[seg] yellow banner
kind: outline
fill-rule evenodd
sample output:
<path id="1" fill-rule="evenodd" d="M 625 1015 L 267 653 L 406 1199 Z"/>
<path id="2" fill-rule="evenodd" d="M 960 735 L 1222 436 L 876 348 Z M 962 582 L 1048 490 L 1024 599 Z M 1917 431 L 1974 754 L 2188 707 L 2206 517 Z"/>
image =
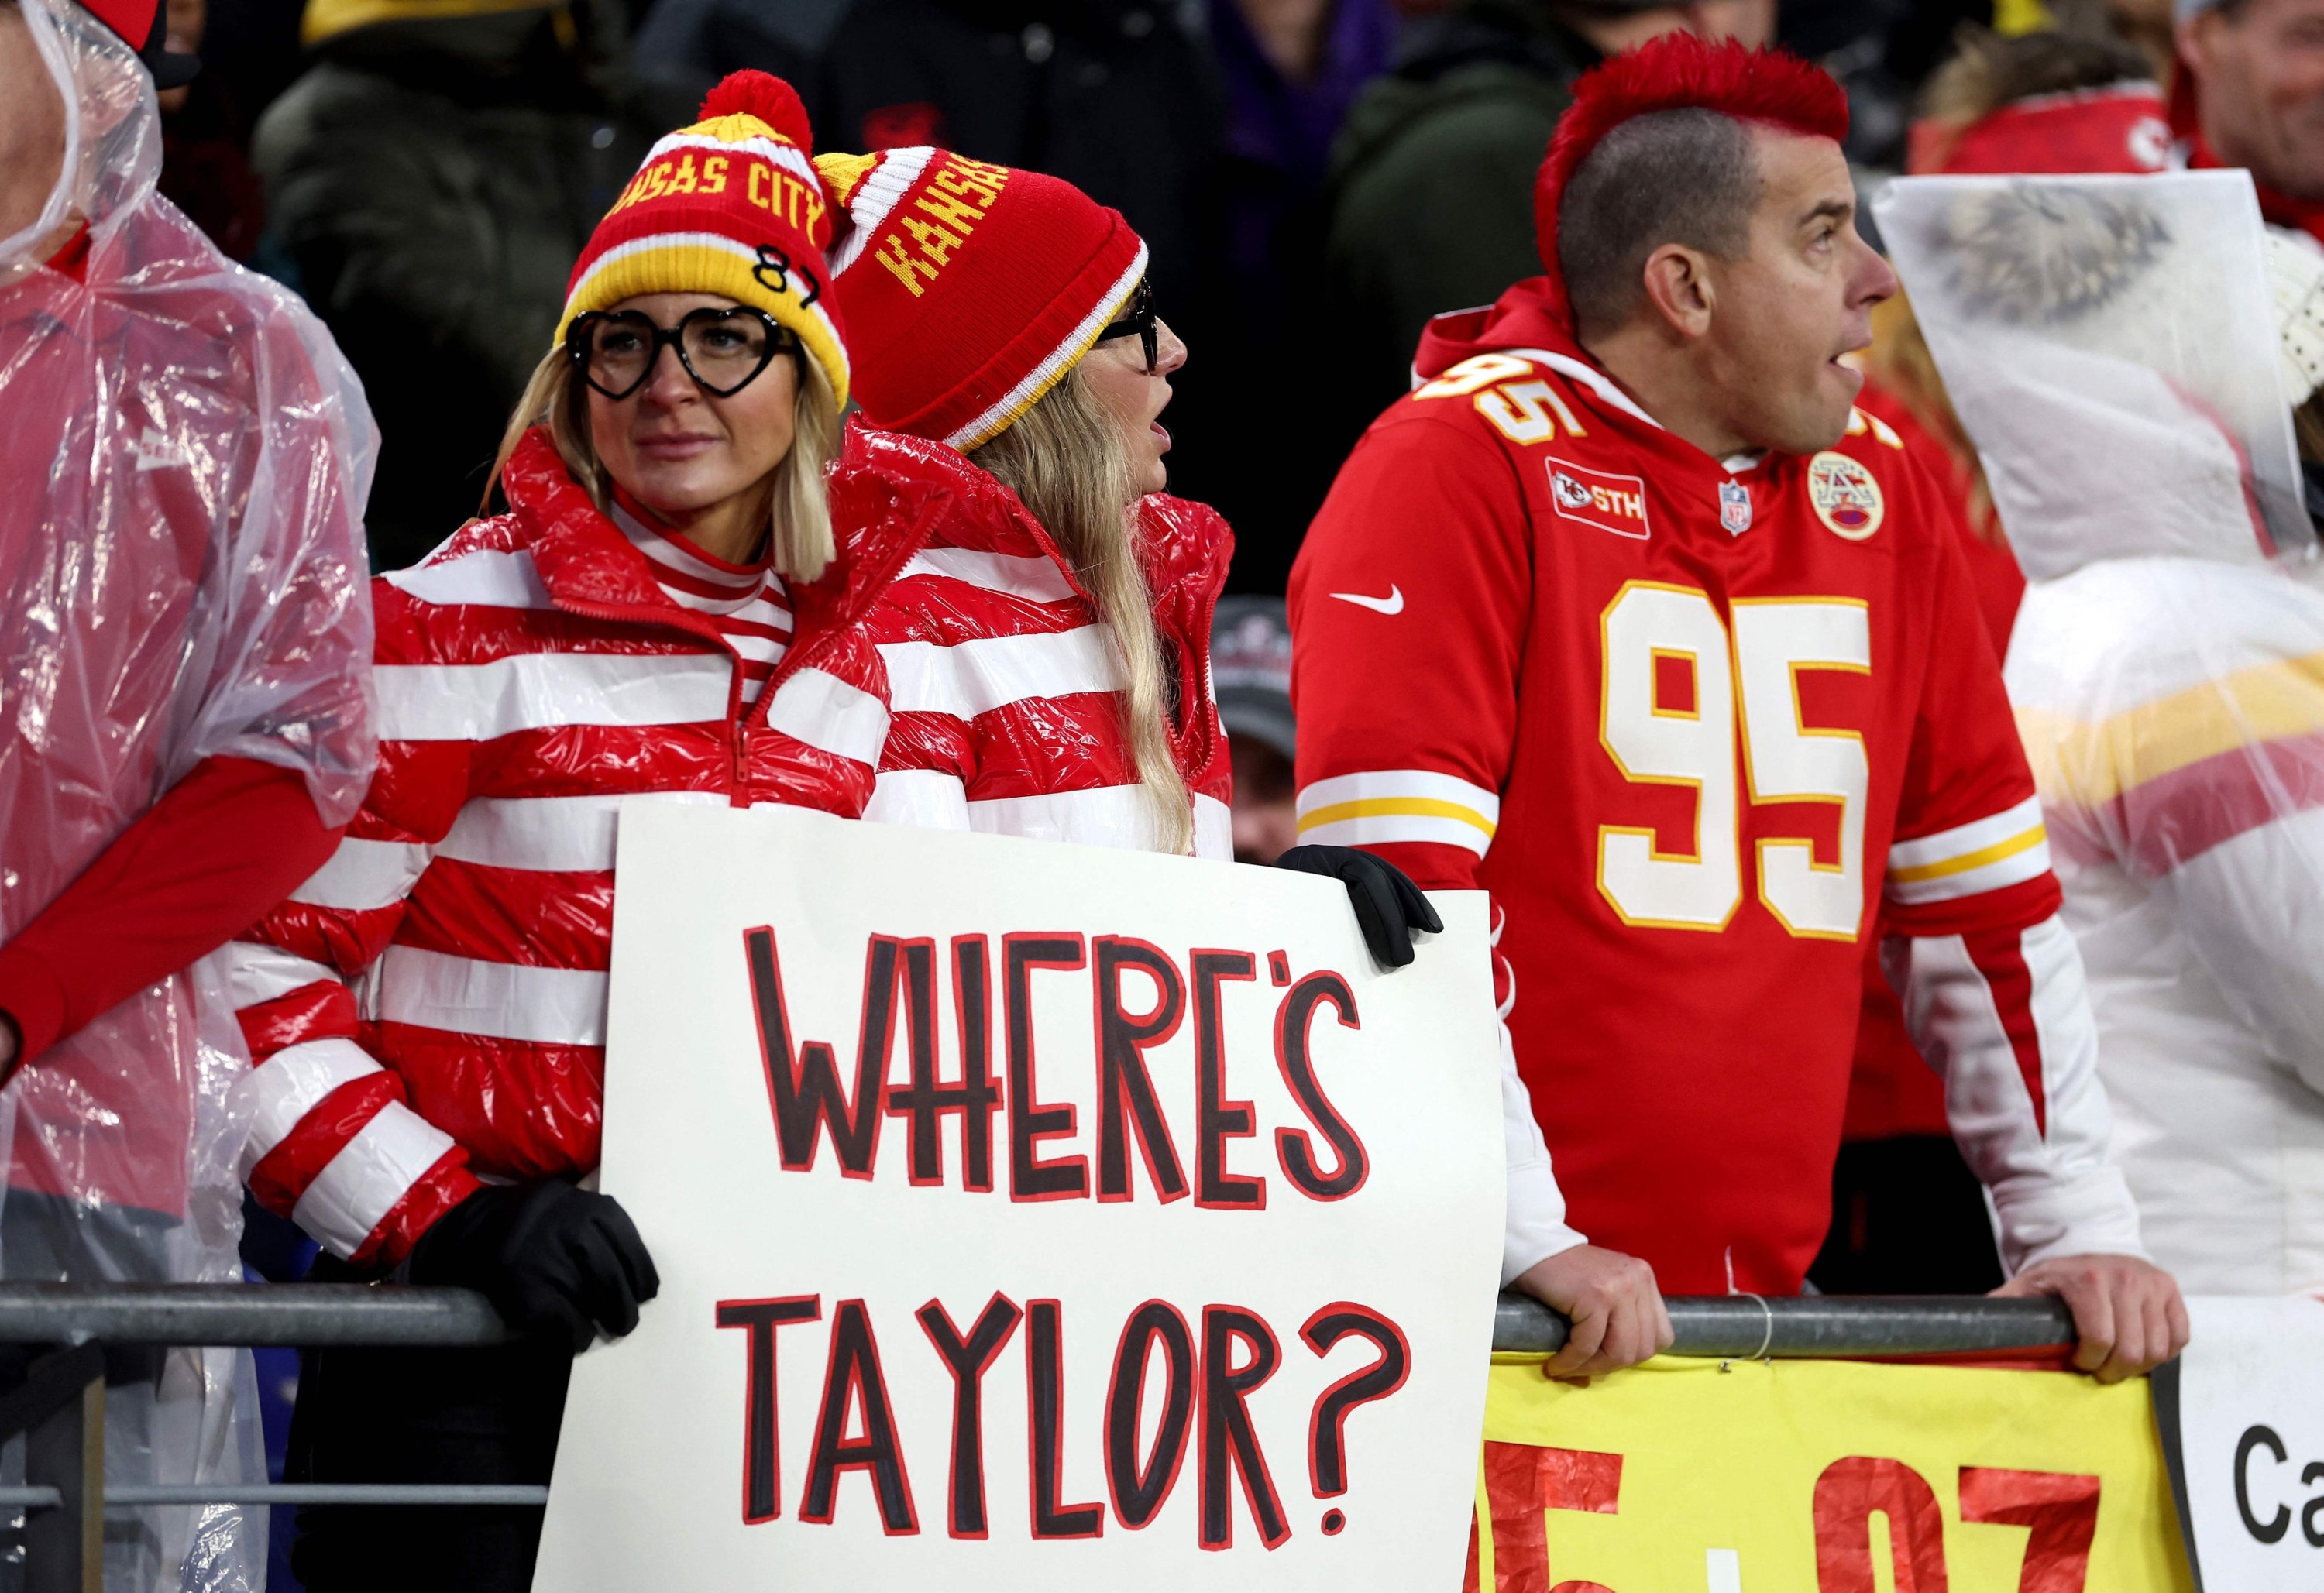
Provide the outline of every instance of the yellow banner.
<path id="1" fill-rule="evenodd" d="M 1582 1387 L 1545 1381 L 1536 1362 L 1497 1364 L 1492 1370 L 1468 1588 L 1504 1593 L 2192 1593 L 2144 1381 L 2105 1387 L 2073 1373 L 1812 1361 L 1723 1363 L 1664 1358 Z"/>

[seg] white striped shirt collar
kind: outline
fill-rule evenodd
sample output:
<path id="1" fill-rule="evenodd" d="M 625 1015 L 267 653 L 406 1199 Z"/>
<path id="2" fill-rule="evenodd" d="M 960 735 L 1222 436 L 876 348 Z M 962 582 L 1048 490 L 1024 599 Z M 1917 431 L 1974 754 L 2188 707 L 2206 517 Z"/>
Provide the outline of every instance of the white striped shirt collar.
<path id="1" fill-rule="evenodd" d="M 748 566 L 733 565 L 706 553 L 682 536 L 658 527 L 618 497 L 611 503 L 611 520 L 654 566 L 658 581 L 673 601 L 694 612 L 720 615 L 734 615 L 763 598 L 781 604 L 786 594 L 780 581 L 766 560 Z"/>

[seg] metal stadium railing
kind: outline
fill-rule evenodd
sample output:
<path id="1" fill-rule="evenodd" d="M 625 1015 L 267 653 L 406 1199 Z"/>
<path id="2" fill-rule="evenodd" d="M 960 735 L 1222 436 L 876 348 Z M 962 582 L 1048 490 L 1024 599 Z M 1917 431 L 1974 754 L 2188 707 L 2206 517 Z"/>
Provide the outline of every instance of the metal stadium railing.
<path id="1" fill-rule="evenodd" d="M 0 1284 L 0 1344 L 56 1346 L 33 1362 L 25 1383 L 0 1398 L 0 1440 L 25 1435 L 24 1485 L 0 1487 L 0 1511 L 22 1511 L 26 1593 L 101 1593 L 103 1517 L 108 1509 L 189 1505 L 544 1506 L 544 1487 L 423 1484 L 117 1485 L 108 1488 L 104 1478 L 104 1346 L 482 1348 L 506 1341 L 508 1331 L 482 1294 L 461 1289 L 330 1285 L 175 1285 Z M 2070 1315 L 2061 1303 L 2045 1299 L 1817 1296 L 1775 1299 L 1740 1295 L 1670 1298 L 1674 1356 L 1724 1359 L 2003 1355 L 2050 1350 L 2074 1341 Z M 1492 1341 L 1496 1354 L 1547 1356 L 1564 1344 L 1568 1324 L 1558 1313 L 1524 1296 L 1501 1296 Z"/>

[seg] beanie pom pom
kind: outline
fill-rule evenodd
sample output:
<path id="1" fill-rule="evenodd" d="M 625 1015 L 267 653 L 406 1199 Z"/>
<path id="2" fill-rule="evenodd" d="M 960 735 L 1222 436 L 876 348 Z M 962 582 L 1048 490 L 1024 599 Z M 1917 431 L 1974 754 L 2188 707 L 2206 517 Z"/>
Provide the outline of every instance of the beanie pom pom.
<path id="1" fill-rule="evenodd" d="M 712 88 L 702 103 L 700 113 L 703 121 L 737 115 L 754 116 L 804 152 L 811 151 L 811 132 L 808 115 L 800 97 L 788 83 L 762 70 L 745 69 L 731 73 Z"/>

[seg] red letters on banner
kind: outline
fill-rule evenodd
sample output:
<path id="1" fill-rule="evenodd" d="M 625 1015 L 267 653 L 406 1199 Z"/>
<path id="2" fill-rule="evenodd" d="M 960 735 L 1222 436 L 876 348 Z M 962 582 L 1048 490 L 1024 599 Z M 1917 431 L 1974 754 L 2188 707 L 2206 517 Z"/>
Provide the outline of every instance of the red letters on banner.
<path id="1" fill-rule="evenodd" d="M 1279 1007 L 1275 1029 L 1275 1056 L 1283 1082 L 1333 1151 L 1337 1165 L 1327 1174 L 1317 1169 L 1309 1134 L 1293 1128 L 1277 1128 L 1275 1138 L 1278 1160 L 1286 1175 L 1301 1192 L 1318 1201 L 1336 1201 L 1358 1192 L 1369 1177 L 1369 1156 L 1360 1138 L 1325 1097 L 1314 1074 L 1311 1032 L 1317 1008 L 1330 1005 L 1342 1027 L 1359 1027 L 1353 994 L 1342 976 L 1328 971 L 1307 975 L 1292 987 Z"/>
<path id="2" fill-rule="evenodd" d="M 1192 1335 L 1185 1316 L 1167 1302 L 1148 1301 L 1133 1311 L 1120 1340 L 1107 1395 L 1105 1449 L 1109 1490 L 1117 1518 L 1131 1531 L 1145 1528 L 1157 1515 L 1176 1484 L 1187 1446 L 1189 1423 L 1194 1406 L 1195 1355 Z M 1165 1386 L 1164 1406 L 1152 1442 L 1141 1460 L 1137 1443 L 1147 1373 L 1156 1347 L 1163 1351 Z"/>
<path id="3" fill-rule="evenodd" d="M 906 962 L 909 1083 L 885 1086 L 885 1114 L 908 1119 L 909 1182 L 916 1186 L 938 1186 L 945 1181 L 941 1126 L 945 1116 L 958 1114 L 964 1189 L 989 1192 L 992 1188 L 992 1119 L 1001 1109 L 1001 1091 L 991 1073 L 988 944 L 982 935 L 962 935 L 953 940 L 955 1008 L 961 1058 L 959 1082 L 940 1082 L 933 981 L 927 954 L 910 955 L 929 943 L 908 943 Z M 779 991 L 757 999 L 779 1002 Z"/>
<path id="4" fill-rule="evenodd" d="M 1302 1327 L 1301 1337 L 1318 1356 L 1327 1354 L 1342 1339 L 1358 1336 L 1370 1342 L 1379 1353 L 1374 1362 L 1336 1381 L 1318 1398 L 1310 1414 L 1309 1462 L 1312 1492 L 1319 1498 L 1334 1497 L 1347 1491 L 1344 1429 L 1350 1415 L 1358 1406 L 1388 1397 L 1400 1389 L 1409 1373 L 1410 1349 L 1400 1329 L 1379 1312 L 1343 1301 L 1318 1310 Z M 1335 1512 L 1325 1518 L 1325 1533 L 1336 1533 Z"/>
<path id="5" fill-rule="evenodd" d="M 1868 1519 L 1877 1511 L 1887 1520 L 1895 1593 L 1947 1593 L 1941 1514 L 1931 1486 L 1913 1469 L 1897 1460 L 1850 1456 L 1829 1465 L 1816 1481 L 1813 1504 L 1819 1593 L 1876 1593 Z"/>
<path id="6" fill-rule="evenodd" d="M 1622 1456 L 1603 1452 L 1487 1441 L 1483 1464 L 1495 1554 L 1495 1593 L 1589 1593 L 1597 1584 L 1572 1582 L 1551 1587 L 1544 1511 L 1552 1509 L 1618 1514 Z M 1472 1555 L 1468 1589 L 1476 1593 L 1476 1561 Z"/>
<path id="7" fill-rule="evenodd" d="M 1856 1456 L 1834 1461 L 1821 1473 L 1813 1495 L 1813 1528 L 1818 1566 L 1817 1593 L 1873 1593 L 1877 1587 L 1869 1520 L 1877 1513 L 1887 1521 L 1895 1593 L 1947 1593 L 1942 1513 L 1931 1484 L 1910 1466 L 1892 1459 Z M 1617 1513 L 1622 1456 L 1488 1441 L 1482 1457 L 1494 1556 L 1493 1593 L 1609 1593 L 1595 1582 L 1551 1582 L 1544 1512 L 1561 1509 Z M 2099 1507 L 2102 1478 L 2094 1475 L 2023 1471 L 1964 1466 L 1958 1475 L 1961 1522 L 2029 1528 L 2016 1593 L 2084 1593 Z M 1462 1593 L 1483 1593 L 1480 1535 L 1473 1521 Z"/>
<path id="8" fill-rule="evenodd" d="M 715 1321 L 718 1329 L 744 1328 L 748 1331 L 742 1517 L 748 1524 L 769 1520 L 779 1515 L 779 1476 L 777 1430 L 776 1329 L 786 1323 L 820 1320 L 820 1299 L 811 1296 L 718 1303 Z"/>
<path id="9" fill-rule="evenodd" d="M 1268 1550 L 1286 1542 L 1294 1532 L 1250 1406 L 1282 1365 L 1277 1332 L 1256 1311 L 1217 1303 L 1202 1309 L 1199 1347 L 1185 1313 L 1167 1301 L 1148 1301 L 1133 1311 L 1120 1338 L 1102 1413 L 1102 1444 L 1110 1506 L 1120 1526 L 1139 1531 L 1154 1522 L 1175 1488 L 1189 1449 L 1197 1451 L 1198 1542 L 1205 1551 L 1232 1547 L 1236 1493 Z M 1065 1448 L 1074 1427 L 1065 1402 L 1062 1304 L 1036 1299 L 1021 1309 L 997 1291 L 964 1332 L 941 1302 L 931 1299 L 914 1316 L 954 1383 L 946 1518 L 952 1538 L 989 1537 L 983 1448 L 983 1380 L 1021 1321 L 1025 1331 L 1030 1535 L 1037 1540 L 1102 1537 L 1107 1506 L 1062 1500 Z M 908 1536 L 920 1531 L 898 1422 L 868 1308 L 851 1299 L 835 1308 L 799 1521 L 831 1524 L 844 1473 L 865 1472 L 886 1533 Z M 1297 1337 L 1319 1358 L 1349 1336 L 1364 1339 L 1379 1351 L 1370 1363 L 1335 1381 L 1314 1399 L 1308 1425 L 1310 1479 L 1318 1500 L 1345 1494 L 1349 1481 L 1343 1432 L 1354 1410 L 1397 1394 L 1409 1371 L 1410 1347 L 1402 1329 L 1377 1309 L 1341 1301 L 1312 1313 Z M 748 1329 L 742 1513 L 749 1524 L 779 1516 L 776 1329 L 822 1318 L 819 1296 L 719 1302 L 717 1325 Z M 1163 1378 L 1160 1420 L 1141 1453 L 1140 1431 L 1148 1379 Z M 1618 1482 L 1618 1457 L 1592 1457 L 1612 1462 L 1613 1471 L 1588 1473 L 1578 1486 L 1586 1493 Z M 1322 1529 L 1329 1536 L 1346 1524 L 1337 1508 L 1324 1512 Z"/>
<path id="10" fill-rule="evenodd" d="M 1073 1135 L 1077 1126 L 1077 1108 L 1071 1104 L 1043 1105 L 1037 1097 L 1035 1038 L 1032 1023 L 1031 974 L 1035 970 L 1079 971 L 1087 962 L 1081 934 L 1053 935 L 1009 935 L 1003 937 L 1008 1099 L 1010 1151 L 1010 1199 L 1025 1202 L 1085 1196 L 1089 1192 L 1086 1156 L 1076 1156 L 1043 1159 L 1038 1151 L 1042 1141 Z"/>
<path id="11" fill-rule="evenodd" d="M 1185 1009 L 1184 981 L 1168 955 L 1145 942 L 1108 935 L 1096 940 L 1097 1041 L 1100 1071 L 1098 1147 L 1099 1200 L 1122 1202 L 1133 1198 L 1128 1153 L 1128 1135 L 1134 1133 L 1149 1183 L 1164 1204 L 1184 1198 L 1189 1190 L 1145 1060 L 1144 1051 L 1169 1041 L 1181 1027 Z M 1154 981 L 1160 993 L 1153 1010 L 1132 1017 L 1122 1006 L 1121 971 L 1134 966 Z"/>
<path id="12" fill-rule="evenodd" d="M 1274 1375 L 1280 1363 L 1280 1349 L 1272 1331 L 1258 1313 L 1235 1306 L 1209 1306 L 1203 1312 L 1202 1393 L 1200 1413 L 1201 1547 L 1207 1551 L 1226 1550 L 1232 1545 L 1231 1480 L 1239 1477 L 1244 1498 L 1268 1547 L 1277 1547 L 1291 1533 L 1248 1409 L 1248 1399 Z M 1247 1356 L 1238 1366 L 1238 1348 Z"/>
<path id="13" fill-rule="evenodd" d="M 1138 1198 L 1130 1152 L 1134 1142 L 1154 1199 L 1167 1204 L 1193 1194 L 1197 1207 L 1224 1211 L 1266 1209 L 1268 1178 L 1229 1166 L 1235 1142 L 1259 1134 L 1253 1102 L 1229 1097 L 1224 984 L 1256 980 L 1255 953 L 1196 948 L 1182 966 L 1161 949 L 1131 938 L 1069 933 L 1006 935 L 1001 938 L 1004 1082 L 992 1073 L 990 947 L 984 935 L 956 936 L 951 945 L 958 1067 L 948 1080 L 941 1052 L 934 941 L 875 935 L 868 941 L 852 1087 L 843 1083 L 833 1045 L 794 1036 L 773 930 L 761 926 L 743 934 L 749 982 L 780 1165 L 808 1172 L 828 1140 L 846 1177 L 872 1178 L 884 1121 L 903 1119 L 911 1184 L 937 1187 L 947 1182 L 943 1128 L 956 1119 L 964 1190 L 993 1191 L 993 1118 L 1007 1113 L 1010 1198 L 1024 1202 L 1092 1197 L 1111 1203 Z M 1301 1115 L 1272 1134 L 1276 1163 L 1292 1188 L 1313 1201 L 1342 1200 L 1363 1187 L 1370 1166 L 1362 1137 L 1325 1093 L 1314 1045 L 1316 1014 L 1328 1008 L 1342 1029 L 1360 1028 L 1353 991 L 1343 976 L 1326 969 L 1291 981 L 1286 963 L 1279 971 L 1272 1060 Z M 1090 1156 L 1047 1151 L 1047 1142 L 1072 1139 L 1082 1127 L 1073 1103 L 1041 1100 L 1033 1017 L 1034 973 L 1082 973 L 1090 982 L 1098 1073 L 1094 1191 Z M 1148 1053 L 1176 1037 L 1189 1011 L 1194 1024 L 1194 1141 L 1193 1180 L 1162 1109 Z M 1153 1010 L 1133 1014 L 1124 1003 L 1123 972 L 1135 969 L 1157 987 Z M 901 1004 L 908 1078 L 898 1084 L 886 1077 Z"/>
<path id="14" fill-rule="evenodd" d="M 844 1177 L 872 1178 L 885 1122 L 899 1119 L 911 1186 L 947 1184 L 946 1128 L 957 1134 L 961 1190 L 993 1192 L 996 1120 L 1005 1115 L 1010 1199 L 1135 1201 L 1139 1165 L 1153 1200 L 1223 1211 L 1264 1211 L 1268 1177 L 1231 1166 L 1236 1142 L 1262 1136 L 1255 1103 L 1230 1096 L 1227 985 L 1257 981 L 1256 953 L 1198 947 L 1180 961 L 1146 941 L 1073 932 L 1007 934 L 1001 937 L 1001 1045 L 995 1074 L 991 946 L 985 935 L 959 935 L 950 944 L 957 1065 L 945 1065 L 933 939 L 869 937 L 850 1082 L 830 1041 L 800 1037 L 787 1004 L 775 933 L 764 926 L 743 933 L 745 962 L 778 1158 L 785 1171 L 811 1172 L 826 1140 Z M 988 1538 L 982 1386 L 1008 1339 L 1024 1328 L 1030 1530 L 1036 1540 L 1102 1536 L 1108 1506 L 1122 1528 L 1142 1530 L 1162 1513 L 1191 1450 L 1196 1456 L 1197 1539 L 1205 1551 L 1232 1547 L 1237 1496 L 1268 1550 L 1294 1533 L 1250 1407 L 1280 1367 L 1285 1340 L 1257 1312 L 1217 1303 L 1201 1308 L 1199 1343 L 1187 1312 L 1158 1299 L 1139 1305 L 1122 1328 L 1101 1418 L 1107 1503 L 1068 1503 L 1061 1497 L 1068 1435 L 1060 1302 L 1014 1303 L 997 1291 L 965 1331 L 940 1301 L 929 1300 L 914 1316 L 953 1383 L 945 1518 L 951 1537 Z M 919 1532 L 906 1456 L 869 1308 L 851 1299 L 835 1306 L 799 1521 L 831 1524 L 845 1474 L 864 1472 L 887 1534 Z M 1342 1029 L 1361 1027 L 1350 982 L 1328 969 L 1296 980 L 1278 951 L 1268 956 L 1276 1004 L 1272 1059 L 1299 1116 L 1271 1137 L 1277 1166 L 1290 1188 L 1316 1202 L 1342 1200 L 1364 1186 L 1370 1162 L 1361 1137 L 1326 1094 L 1314 1047 L 1317 1012 L 1328 1008 Z M 1376 1309 L 1340 1301 L 1311 1314 L 1297 1337 L 1319 1358 L 1351 1336 L 1374 1346 L 1374 1359 L 1325 1388 L 1309 1413 L 1306 1469 L 1319 1501 L 1349 1491 L 1344 1432 L 1354 1412 L 1402 1389 L 1411 1363 L 1404 1331 Z M 748 1330 L 742 1511 L 754 1524 L 780 1515 L 776 1329 L 822 1318 L 819 1296 L 719 1302 L 717 1325 Z M 1094 1156 L 1050 1146 L 1080 1133 L 1077 1107 L 1040 1091 L 1032 976 L 1081 975 L 1089 991 L 1097 1065 Z M 1193 1017 L 1194 1145 L 1182 1148 L 1163 1110 L 1151 1054 L 1175 1037 Z M 1164 1390 L 1159 1423 L 1141 1447 L 1144 1392 L 1157 1376 Z M 907 1078 L 888 1078 L 901 1008 Z M 1155 986 L 1149 1007 L 1122 988 L 1131 969 Z M 1325 1534 L 1344 1529 L 1344 1511 L 1323 1512 Z M 1600 1482 L 1609 1510 L 1619 1459 Z"/>
<path id="15" fill-rule="evenodd" d="M 809 1041 L 794 1050 L 772 931 L 758 927 L 744 935 L 757 1027 L 781 1164 L 787 1170 L 811 1170 L 823 1137 L 829 1137 L 845 1176 L 870 1179 L 876 1154 L 885 1064 L 891 1038 L 898 941 L 875 937 L 868 947 L 862 1036 L 859 1045 L 855 1087 L 852 1100 L 839 1084 L 832 1046 L 822 1041 Z"/>
<path id="16" fill-rule="evenodd" d="M 1033 1301 L 1027 1307 L 1027 1368 L 1032 1533 L 1033 1538 L 1083 1539 L 1102 1535 L 1103 1508 L 1098 1504 L 1065 1505 L 1059 1501 L 1063 1459 L 1064 1401 L 1061 1307 L 1056 1301 Z"/>
<path id="17" fill-rule="evenodd" d="M 987 1538 L 982 1420 L 982 1381 L 1023 1314 L 1015 1304 L 997 1291 L 967 1335 L 963 1337 L 940 1303 L 932 1299 L 915 1314 L 955 1382 L 947 1519 L 949 1536 L 963 1539 Z"/>
<path id="18" fill-rule="evenodd" d="M 1228 1100 L 1225 1091 L 1225 1043 L 1220 982 L 1256 979 L 1256 957 L 1248 953 L 1197 949 L 1191 956 L 1196 1018 L 1197 1146 L 1196 1205 L 1206 1208 L 1264 1210 L 1267 1202 L 1265 1179 L 1231 1174 L 1226 1169 L 1227 1140 L 1251 1137 L 1255 1132 L 1255 1115 L 1250 1101 Z"/>
<path id="19" fill-rule="evenodd" d="M 1964 1467 L 1960 1471 L 1960 1514 L 1964 1522 L 2009 1524 L 2031 1528 L 2019 1582 L 2019 1593 L 2082 1593 L 2097 1526 L 2102 1479 L 2095 1475 L 2052 1473 Z"/>
<path id="20" fill-rule="evenodd" d="M 838 1477 L 853 1469 L 871 1474 L 884 1531 L 888 1535 L 910 1535 L 919 1528 L 877 1343 L 862 1301 L 850 1300 L 840 1302 L 834 1315 L 829 1360 L 800 1510 L 801 1520 L 826 1524 L 832 1520 Z M 860 1410 L 863 1432 L 855 1439 L 846 1436 L 853 1411 Z"/>

